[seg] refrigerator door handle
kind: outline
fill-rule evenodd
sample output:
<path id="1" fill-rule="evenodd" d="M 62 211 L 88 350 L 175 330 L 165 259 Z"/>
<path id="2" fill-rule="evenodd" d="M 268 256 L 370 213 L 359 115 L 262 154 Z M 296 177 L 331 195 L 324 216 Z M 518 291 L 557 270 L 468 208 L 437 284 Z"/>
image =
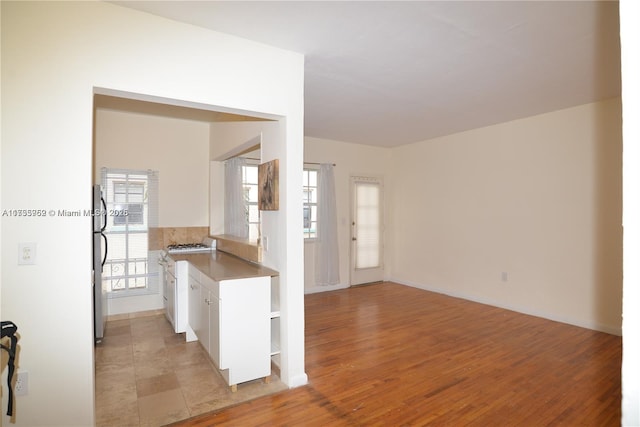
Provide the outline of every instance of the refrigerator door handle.
<path id="1" fill-rule="evenodd" d="M 103 225 L 102 226 L 100 230 L 102 232 L 106 229 L 107 223 L 107 209 L 105 200 L 101 197 L 100 199 L 102 204 L 102 208 L 103 208 L 102 212 L 104 219 Z M 105 239 L 106 241 L 106 236 Z"/>
<path id="2" fill-rule="evenodd" d="M 101 235 L 104 240 L 105 246 L 104 255 L 101 264 L 101 266 L 104 266 L 105 263 L 107 258 L 108 246 L 108 241 L 107 237 L 104 233 L 100 232 Z"/>

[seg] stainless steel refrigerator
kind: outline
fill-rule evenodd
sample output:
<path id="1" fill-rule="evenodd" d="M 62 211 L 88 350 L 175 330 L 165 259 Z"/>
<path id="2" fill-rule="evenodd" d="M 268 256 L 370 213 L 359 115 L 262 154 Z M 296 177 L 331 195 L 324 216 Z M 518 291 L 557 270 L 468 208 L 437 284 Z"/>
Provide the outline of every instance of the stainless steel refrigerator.
<path id="1" fill-rule="evenodd" d="M 93 203 L 92 207 L 93 221 L 92 231 L 93 245 L 93 288 L 94 322 L 94 337 L 96 342 L 100 342 L 104 336 L 104 330 L 107 314 L 107 292 L 102 280 L 103 267 L 107 256 L 107 238 L 104 233 L 107 223 L 107 219 L 106 204 L 102 196 L 100 185 L 93 185 Z"/>

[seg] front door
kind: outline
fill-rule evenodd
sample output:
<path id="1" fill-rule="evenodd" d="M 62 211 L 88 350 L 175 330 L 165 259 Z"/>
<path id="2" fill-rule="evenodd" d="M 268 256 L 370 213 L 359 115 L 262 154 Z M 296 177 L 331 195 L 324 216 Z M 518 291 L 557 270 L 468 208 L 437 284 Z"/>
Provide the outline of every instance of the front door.
<path id="1" fill-rule="evenodd" d="M 351 223 L 351 285 L 355 285 L 382 281 L 384 276 L 383 263 L 383 185 L 381 177 L 351 177 L 352 214 Z"/>

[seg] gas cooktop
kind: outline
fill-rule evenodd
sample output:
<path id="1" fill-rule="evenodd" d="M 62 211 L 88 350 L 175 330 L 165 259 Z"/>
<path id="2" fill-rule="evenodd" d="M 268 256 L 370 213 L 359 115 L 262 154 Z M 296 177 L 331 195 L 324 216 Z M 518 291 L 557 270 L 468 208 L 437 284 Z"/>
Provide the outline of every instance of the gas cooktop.
<path id="1" fill-rule="evenodd" d="M 210 245 L 207 245 L 203 243 L 186 243 L 184 244 L 176 244 L 168 245 L 166 249 L 168 253 L 172 254 L 181 253 L 188 253 L 207 252 L 212 252 L 215 248 Z"/>

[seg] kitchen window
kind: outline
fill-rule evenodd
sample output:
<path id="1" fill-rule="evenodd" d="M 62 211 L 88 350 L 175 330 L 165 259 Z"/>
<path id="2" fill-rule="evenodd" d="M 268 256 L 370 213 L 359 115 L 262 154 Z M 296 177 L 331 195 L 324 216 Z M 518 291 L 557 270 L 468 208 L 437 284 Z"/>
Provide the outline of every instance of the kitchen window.
<path id="1" fill-rule="evenodd" d="M 115 204 L 114 206 L 115 212 L 120 212 L 124 215 L 113 215 L 113 221 L 114 225 L 144 225 L 144 204 L 146 182 L 130 182 L 126 181 L 113 181 L 113 191 Z"/>
<path id="2" fill-rule="evenodd" d="M 304 168 L 303 173 L 303 231 L 305 239 L 315 239 L 317 236 L 317 229 L 318 221 L 317 217 L 318 205 L 318 179 L 319 169 Z"/>
<path id="3" fill-rule="evenodd" d="M 260 217 L 258 207 L 258 165 L 244 165 L 242 168 L 242 181 L 245 206 L 245 216 L 248 229 L 248 237 L 250 241 L 257 241 L 259 236 L 260 222 Z"/>
<path id="4" fill-rule="evenodd" d="M 150 226 L 157 226 L 157 204 L 158 172 L 111 169 L 102 170 L 102 187 L 107 209 L 107 226 L 105 232 L 108 244 L 106 260 L 103 269 L 103 279 L 110 297 L 154 293 L 158 293 L 158 273 L 154 263 L 150 262 L 148 243 Z"/>
<path id="5" fill-rule="evenodd" d="M 260 217 L 258 207 L 258 165 L 252 164 L 246 164 L 242 166 L 242 181 L 245 209 L 245 218 L 248 229 L 248 236 L 250 241 L 255 241 L 259 238 L 260 222 Z M 318 183 L 319 169 L 305 168 L 303 172 L 303 231 L 305 239 L 315 239 L 317 236 L 317 231 L 318 221 L 317 217 L 318 207 Z"/>

